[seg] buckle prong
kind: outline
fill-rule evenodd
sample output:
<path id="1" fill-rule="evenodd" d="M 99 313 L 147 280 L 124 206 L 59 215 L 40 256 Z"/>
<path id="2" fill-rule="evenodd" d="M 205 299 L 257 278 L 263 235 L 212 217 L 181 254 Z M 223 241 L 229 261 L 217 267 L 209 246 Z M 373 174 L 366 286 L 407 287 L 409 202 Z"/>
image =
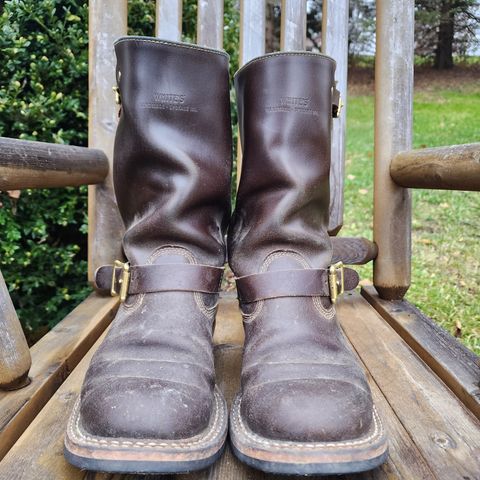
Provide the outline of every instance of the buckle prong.
<path id="1" fill-rule="evenodd" d="M 344 293 L 344 263 L 340 261 L 336 263 L 331 265 L 330 264 L 328 276 L 329 282 L 330 299 L 333 305 L 336 303 L 338 297 Z M 340 273 L 340 275 L 337 274 Z"/>
<path id="2" fill-rule="evenodd" d="M 115 260 L 113 268 L 111 288 L 111 296 L 115 296 L 119 295 L 122 303 L 125 301 L 128 294 L 128 290 L 130 281 L 130 266 L 128 262 L 122 262 L 118 260 Z M 117 282 L 116 274 L 117 268 L 121 268 L 122 272 L 120 277 Z M 117 283 L 118 283 L 120 287 L 119 292 L 117 289 Z"/>

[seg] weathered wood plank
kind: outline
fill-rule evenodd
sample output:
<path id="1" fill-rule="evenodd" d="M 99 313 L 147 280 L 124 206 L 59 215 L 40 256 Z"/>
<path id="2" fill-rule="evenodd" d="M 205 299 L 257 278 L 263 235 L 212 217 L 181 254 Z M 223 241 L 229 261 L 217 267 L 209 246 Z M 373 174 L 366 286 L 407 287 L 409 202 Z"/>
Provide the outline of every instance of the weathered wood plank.
<path id="1" fill-rule="evenodd" d="M 88 263 L 89 279 L 93 283 L 94 271 L 101 265 L 110 263 L 114 260 L 122 258 L 121 240 L 124 228 L 115 200 L 112 175 L 113 146 L 118 114 L 112 87 L 116 86 L 115 71 L 115 58 L 113 44 L 117 38 L 127 33 L 127 0 L 89 0 L 89 7 L 89 146 L 104 151 L 110 161 L 110 173 L 102 184 L 89 187 L 88 213 L 89 217 L 89 259 Z"/>
<path id="2" fill-rule="evenodd" d="M 412 133 L 414 25 L 414 0 L 386 0 L 377 3 L 377 19 L 375 77 L 375 162 L 374 185 L 374 241 L 378 247 L 378 255 L 374 263 L 374 283 L 382 298 L 391 299 L 402 299 L 410 285 L 411 267 L 411 197 L 409 191 L 395 184 L 390 176 L 390 164 L 392 159 L 398 152 L 411 149 Z"/>
<path id="3" fill-rule="evenodd" d="M 108 159 L 103 152 L 97 149 L 32 141 L 19 140 L 0 137 L 0 190 L 4 191 L 28 188 L 45 188 L 75 186 L 100 183 L 105 179 L 109 169 Z"/>
<path id="4" fill-rule="evenodd" d="M 480 420 L 480 359 L 452 336 L 406 300 L 392 301 L 382 300 L 374 288 L 369 286 L 362 288 L 361 294 L 422 359 L 472 412 Z"/>
<path id="5" fill-rule="evenodd" d="M 31 357 L 27 342 L 3 277 L 0 270 L 0 379 L 0 389 L 9 390 L 24 387 L 28 382 L 28 374 L 31 364 Z"/>
<path id="6" fill-rule="evenodd" d="M 241 66 L 252 59 L 265 53 L 265 31 L 266 11 L 265 0 L 242 0 L 240 3 L 240 42 L 239 61 Z"/>
<path id="7" fill-rule="evenodd" d="M 282 0 L 281 7 L 281 27 L 280 46 L 281 50 L 305 50 L 306 34 L 306 0 Z"/>
<path id="8" fill-rule="evenodd" d="M 146 480 L 144 475 L 112 475 L 90 472 L 82 472 L 68 465 L 62 454 L 64 432 L 69 413 L 80 390 L 84 375 L 93 352 L 98 346 L 98 341 L 37 417 L 5 458 L 0 467 L 0 480 L 38 480 L 78 479 L 91 480 Z M 357 480 L 431 479 L 435 478 L 415 445 L 374 382 L 369 378 L 375 400 L 391 434 L 390 459 L 383 467 L 364 474 L 338 477 L 312 477 L 310 478 Z M 161 476 L 165 480 L 208 480 L 272 480 L 276 477 L 249 468 L 238 462 L 227 447 L 224 455 L 212 468 L 194 474 L 175 476 Z M 242 347 L 238 345 L 217 345 L 215 349 L 215 357 L 217 382 L 224 393 L 229 404 L 238 390 L 242 358 Z M 240 318 L 233 312 L 220 318 L 222 329 L 227 330 L 230 323 L 237 324 Z M 293 479 L 298 477 L 285 477 L 286 480 Z M 222 304 L 231 300 L 222 299 Z"/>
<path id="9" fill-rule="evenodd" d="M 166 40 L 176 41 L 180 41 L 182 31 L 181 27 L 182 23 L 182 0 L 156 0 L 156 36 Z"/>
<path id="10" fill-rule="evenodd" d="M 332 260 L 332 264 L 341 261 L 347 265 L 360 265 L 368 263 L 376 258 L 378 251 L 376 244 L 365 238 L 343 237 L 332 237 L 331 239 L 333 251 Z"/>
<path id="11" fill-rule="evenodd" d="M 467 478 L 478 479 L 480 470 L 480 423 L 463 405 L 449 389 L 422 361 L 398 335 L 358 293 L 349 293 L 344 296 L 338 306 L 339 319 L 350 341 L 393 410 L 428 464 L 437 479 Z"/>
<path id="12" fill-rule="evenodd" d="M 348 53 L 348 32 L 349 10 L 349 0 L 324 0 L 323 4 L 322 27 L 322 52 L 334 58 L 337 63 L 335 77 L 337 81 L 337 88 L 340 92 L 344 106 L 339 117 L 333 120 L 332 127 L 331 162 L 330 177 L 330 210 L 329 231 L 330 235 L 336 235 L 340 230 L 343 224 L 344 194 L 345 161 L 346 121 Z"/>
<path id="13" fill-rule="evenodd" d="M 243 345 L 244 339 L 244 333 L 242 317 L 240 312 L 236 295 L 236 292 L 223 293 L 219 302 L 219 307 L 217 313 L 213 340 L 216 345 L 226 344 L 239 345 Z"/>
<path id="14" fill-rule="evenodd" d="M 224 7 L 224 0 L 198 0 L 197 15 L 197 44 L 207 47 L 221 49 L 223 45 Z"/>
<path id="15" fill-rule="evenodd" d="M 459 190 L 470 191 L 480 191 L 480 142 L 471 144 L 442 147 L 420 149 L 399 153 L 393 158 L 390 168 L 391 177 L 396 184 L 405 187 L 413 188 Z"/>
<path id="16" fill-rule="evenodd" d="M 91 294 L 86 300 L 75 309 L 61 322 L 31 348 L 32 366 L 30 373 L 31 383 L 22 389 L 12 392 L 0 392 L 0 460 L 20 436 L 79 362 L 112 320 L 118 304 L 118 299 Z"/>

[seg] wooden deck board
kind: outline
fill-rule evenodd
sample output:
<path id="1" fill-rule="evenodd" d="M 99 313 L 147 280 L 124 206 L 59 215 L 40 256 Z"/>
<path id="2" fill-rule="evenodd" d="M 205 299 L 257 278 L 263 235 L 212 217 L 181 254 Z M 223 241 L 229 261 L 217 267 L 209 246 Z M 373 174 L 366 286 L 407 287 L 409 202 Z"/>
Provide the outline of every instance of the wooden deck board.
<path id="1" fill-rule="evenodd" d="M 339 318 L 348 338 L 364 363 L 389 404 L 428 464 L 436 478 L 448 480 L 456 478 L 480 479 L 480 423 L 450 390 L 410 348 L 367 302 L 357 294 L 347 294 L 339 305 Z"/>
<path id="2" fill-rule="evenodd" d="M 364 299 L 356 294 L 342 301 L 339 306 L 340 320 L 355 349 L 369 371 L 369 378 L 374 398 L 390 434 L 390 459 L 384 466 L 369 473 L 331 478 L 349 480 L 442 479 L 467 478 L 471 480 L 479 478 L 480 469 L 472 470 L 476 465 L 480 432 L 477 421 L 398 336 L 378 315 Z M 172 476 L 113 475 L 93 472 L 82 472 L 69 465 L 63 458 L 63 436 L 69 413 L 79 392 L 84 375 L 99 340 L 38 415 L 0 464 L 0 480 L 138 480 L 142 479 L 215 480 L 272 480 L 277 477 L 253 470 L 239 463 L 227 449 L 221 460 L 210 469 L 190 475 Z M 217 345 L 215 351 L 218 382 L 230 402 L 238 388 L 241 365 L 241 320 L 232 298 L 222 300 L 215 339 L 218 343 L 227 338 L 234 341 L 236 345 Z"/>
<path id="3" fill-rule="evenodd" d="M 362 295 L 423 360 L 449 387 L 462 402 L 480 419 L 480 359 L 457 340 L 406 300 L 391 301 L 383 300 L 379 297 L 374 287 L 362 287 Z"/>
<path id="4" fill-rule="evenodd" d="M 111 321 L 115 313 L 117 305 L 117 300 L 110 297 L 102 297 L 93 293 L 76 308 L 61 322 L 31 348 L 32 366 L 29 374 L 31 382 L 28 386 L 16 391 L 6 392 L 0 392 L 0 459 L 2 458 L 48 401 L 53 394 L 64 381 L 92 346 Z"/>

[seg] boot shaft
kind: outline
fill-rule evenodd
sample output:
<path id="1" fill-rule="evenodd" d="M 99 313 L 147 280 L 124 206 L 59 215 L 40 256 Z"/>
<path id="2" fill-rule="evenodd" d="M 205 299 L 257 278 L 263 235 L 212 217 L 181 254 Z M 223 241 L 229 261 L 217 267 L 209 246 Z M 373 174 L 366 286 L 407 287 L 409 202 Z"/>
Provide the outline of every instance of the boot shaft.
<path id="1" fill-rule="evenodd" d="M 225 256 L 224 237 L 230 214 L 231 135 L 229 99 L 228 55 L 216 50 L 151 38 L 125 37 L 116 42 L 115 48 L 117 59 L 117 78 L 121 99 L 121 112 L 115 140 L 114 157 L 114 186 L 119 209 L 125 224 L 124 250 L 131 264 L 142 264 L 158 248 L 164 246 L 179 246 L 190 251 L 199 263 L 223 265 Z"/>
<path id="2" fill-rule="evenodd" d="M 242 172 L 232 230 L 229 236 L 229 253 L 231 266 L 237 275 L 254 274 L 268 255 L 277 250 L 293 250 L 305 258 L 312 267 L 325 267 L 331 261 L 331 249 L 327 231 L 329 208 L 330 135 L 331 128 L 335 62 L 329 57 L 305 52 L 299 53 L 269 54 L 251 61 L 238 72 L 235 78 L 242 149 Z"/>

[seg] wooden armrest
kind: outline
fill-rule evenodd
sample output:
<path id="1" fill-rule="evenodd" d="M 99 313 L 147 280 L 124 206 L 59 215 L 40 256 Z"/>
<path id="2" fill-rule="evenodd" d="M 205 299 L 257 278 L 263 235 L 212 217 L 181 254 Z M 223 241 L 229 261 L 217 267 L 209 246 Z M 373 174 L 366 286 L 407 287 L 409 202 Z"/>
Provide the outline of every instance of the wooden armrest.
<path id="1" fill-rule="evenodd" d="M 0 190 L 4 191 L 28 188 L 45 188 L 75 186 L 101 183 L 108 174 L 109 166 L 107 157 L 102 150 L 83 147 L 13 139 L 0 137 Z"/>
<path id="2" fill-rule="evenodd" d="M 393 158 L 390 168 L 390 174 L 394 182 L 400 186 L 412 188 L 458 190 L 469 191 L 480 191 L 480 143 L 467 144 L 415 150 L 399 153 Z"/>

